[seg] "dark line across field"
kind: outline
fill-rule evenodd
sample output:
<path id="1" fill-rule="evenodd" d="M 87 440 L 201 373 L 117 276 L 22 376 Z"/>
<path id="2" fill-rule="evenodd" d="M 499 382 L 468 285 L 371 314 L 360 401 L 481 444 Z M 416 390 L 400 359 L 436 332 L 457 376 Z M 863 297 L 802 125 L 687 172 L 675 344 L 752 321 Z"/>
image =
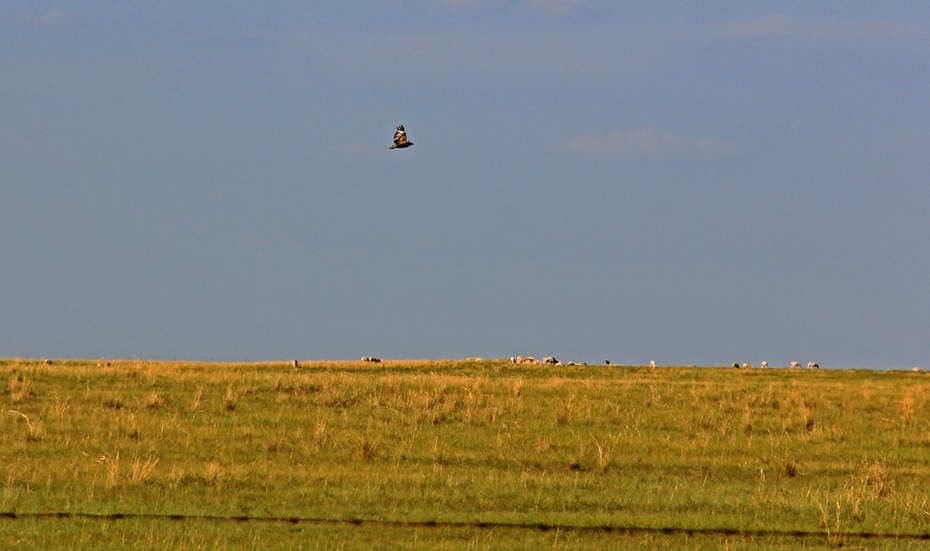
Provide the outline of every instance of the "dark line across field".
<path id="1" fill-rule="evenodd" d="M 122 513 L 101 514 L 76 512 L 36 512 L 30 513 L 0 512 L 0 519 L 12 520 L 41 519 L 79 519 L 100 521 L 143 520 L 197 521 L 214 522 L 311 524 L 326 525 L 382 526 L 420 528 L 456 528 L 535 530 L 626 534 L 711 535 L 762 537 L 786 537 L 799 539 L 821 537 L 875 539 L 930 540 L 930 532 L 916 533 L 837 532 L 792 530 L 771 530 L 723 528 L 648 527 L 608 525 L 565 525 L 538 523 L 527 524 L 498 522 L 401 521 L 393 520 L 337 519 L 294 517 L 271 517 Z"/>

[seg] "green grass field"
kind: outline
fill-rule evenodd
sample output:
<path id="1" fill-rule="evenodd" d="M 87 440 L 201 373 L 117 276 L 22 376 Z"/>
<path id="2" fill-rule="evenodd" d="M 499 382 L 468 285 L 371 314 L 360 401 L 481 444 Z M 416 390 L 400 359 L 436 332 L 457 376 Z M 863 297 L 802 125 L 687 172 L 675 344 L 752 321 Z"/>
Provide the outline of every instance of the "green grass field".
<path id="1" fill-rule="evenodd" d="M 503 362 L 390 361 L 379 364 L 352 362 L 306 362 L 299 370 L 286 363 L 236 364 L 130 361 L 33 361 L 0 359 L 0 548 L 150 549 L 417 549 L 574 549 L 607 548 L 693 549 L 930 548 L 930 375 L 912 372 L 576 366 L 518 366 Z"/>

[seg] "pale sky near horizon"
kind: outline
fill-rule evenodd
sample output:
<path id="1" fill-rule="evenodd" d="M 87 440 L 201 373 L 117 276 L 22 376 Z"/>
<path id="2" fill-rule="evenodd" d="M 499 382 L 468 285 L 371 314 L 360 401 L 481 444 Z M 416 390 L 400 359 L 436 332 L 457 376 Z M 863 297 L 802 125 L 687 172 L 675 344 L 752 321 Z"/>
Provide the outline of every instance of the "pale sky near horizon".
<path id="1" fill-rule="evenodd" d="M 221 2 L 11 1 L 0 15 L 0 308 L 0 357 L 96 357 L 238 361 L 317 359 L 555 356 L 564 361 L 678 365 L 814 361 L 825 367 L 930 368 L 930 2 L 619 2 L 611 0 L 373 0 L 366 2 Z M 404 124 L 414 147 L 387 151 L 396 125 Z"/>

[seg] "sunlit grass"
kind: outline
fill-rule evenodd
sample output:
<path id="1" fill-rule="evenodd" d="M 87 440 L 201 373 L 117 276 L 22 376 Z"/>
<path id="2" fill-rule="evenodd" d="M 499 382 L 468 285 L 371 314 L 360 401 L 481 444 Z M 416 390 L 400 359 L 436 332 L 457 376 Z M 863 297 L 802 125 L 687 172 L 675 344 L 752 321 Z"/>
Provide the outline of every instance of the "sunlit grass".
<path id="1" fill-rule="evenodd" d="M 382 522 L 385 533 L 437 543 L 438 532 L 479 547 L 522 547 L 512 528 L 479 528 L 488 523 L 531 527 L 530 541 L 560 542 L 534 525 L 601 529 L 562 535 L 561 546 L 580 545 L 608 538 L 605 528 L 645 530 L 622 537 L 672 549 L 683 542 L 679 529 L 705 533 L 704 542 L 715 548 L 727 533 L 738 533 L 746 546 L 754 533 L 776 548 L 781 537 L 759 533 L 820 533 L 828 546 L 853 542 L 857 534 L 905 535 L 910 538 L 930 533 L 930 433 L 927 374 L 907 372 L 754 370 L 684 368 L 515 366 L 505 362 L 391 361 L 381 363 L 321 362 L 238 364 L 129 361 L 53 361 L 0 360 L 0 470 L 0 512 L 153 515 L 125 523 L 127 541 L 147 546 L 146 533 L 194 549 L 197 536 L 223 538 L 223 530 L 207 522 L 188 524 L 157 520 L 162 516 L 208 516 Z M 18 534 L 37 546 L 44 541 L 38 530 L 54 523 L 62 545 L 73 546 L 101 521 L 71 519 L 1 520 L 0 544 L 12 544 Z M 279 532 L 290 542 L 378 531 L 349 522 L 345 525 L 239 526 L 229 530 L 229 543 L 258 533 Z M 429 531 L 430 523 L 448 523 L 450 527 Z"/>

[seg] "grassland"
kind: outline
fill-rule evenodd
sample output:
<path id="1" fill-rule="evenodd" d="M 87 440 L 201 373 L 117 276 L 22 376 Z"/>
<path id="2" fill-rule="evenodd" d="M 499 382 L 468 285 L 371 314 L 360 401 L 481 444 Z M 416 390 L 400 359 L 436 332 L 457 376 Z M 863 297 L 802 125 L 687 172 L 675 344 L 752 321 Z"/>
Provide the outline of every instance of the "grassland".
<path id="1" fill-rule="evenodd" d="M 912 372 L 755 370 L 582 366 L 516 366 L 505 362 L 393 361 L 377 364 L 334 362 L 239 364 L 130 361 L 33 361 L 9 359 L 0 364 L 0 548 L 163 549 L 249 548 L 260 549 L 435 549 L 636 548 L 669 549 L 930 548 L 930 376 Z"/>

